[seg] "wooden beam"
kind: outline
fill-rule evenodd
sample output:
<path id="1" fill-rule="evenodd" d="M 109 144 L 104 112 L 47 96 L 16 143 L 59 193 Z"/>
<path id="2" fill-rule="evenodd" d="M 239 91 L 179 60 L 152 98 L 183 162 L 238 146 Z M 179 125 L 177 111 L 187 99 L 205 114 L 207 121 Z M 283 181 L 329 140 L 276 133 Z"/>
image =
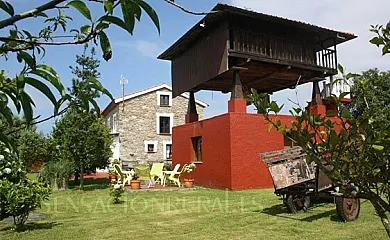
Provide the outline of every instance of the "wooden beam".
<path id="1" fill-rule="evenodd" d="M 244 96 L 243 93 L 242 84 L 240 78 L 240 70 L 236 69 L 233 73 L 233 86 L 231 94 L 231 100 L 233 99 L 242 98 L 243 100 Z"/>
<path id="2" fill-rule="evenodd" d="M 189 97 L 187 113 L 185 116 L 185 122 L 186 124 L 198 121 L 198 115 L 197 113 L 195 99 L 194 92 L 192 89 L 189 93 Z"/>
<path id="3" fill-rule="evenodd" d="M 319 87 L 319 81 L 314 81 L 313 84 L 312 94 L 312 98 L 311 105 L 322 105 L 322 101 Z"/>
<path id="4" fill-rule="evenodd" d="M 194 91 L 190 91 L 189 94 L 189 99 L 188 103 L 187 114 L 197 114 L 196 104 L 195 100 Z"/>

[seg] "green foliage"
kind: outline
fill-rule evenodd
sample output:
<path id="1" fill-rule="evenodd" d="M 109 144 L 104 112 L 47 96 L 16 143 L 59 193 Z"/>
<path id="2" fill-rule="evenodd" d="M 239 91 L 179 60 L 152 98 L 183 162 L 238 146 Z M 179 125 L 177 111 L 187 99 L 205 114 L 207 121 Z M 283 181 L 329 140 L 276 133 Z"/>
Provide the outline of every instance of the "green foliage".
<path id="1" fill-rule="evenodd" d="M 390 53 L 390 21 L 386 26 L 380 25 L 371 25 L 371 27 L 370 31 L 375 33 L 377 35 L 371 39 L 370 42 L 378 47 L 382 47 L 382 55 L 384 55 Z"/>
<path id="2" fill-rule="evenodd" d="M 29 213 L 37 208 L 41 207 L 42 202 L 47 199 L 50 193 L 50 188 L 45 184 L 30 180 L 26 175 L 23 162 L 16 157 L 18 156 L 3 145 L 0 145 L 0 148 L 2 155 L 0 155 L 0 220 L 9 217 L 13 217 L 16 229 L 22 229 L 29 215 Z"/>
<path id="3" fill-rule="evenodd" d="M 257 111 L 257 113 L 265 113 L 268 111 L 270 103 L 269 102 L 269 95 L 266 93 L 257 93 L 259 92 L 255 89 L 251 89 L 251 93 L 247 95 L 247 102 L 250 104 L 254 104 L 255 107 Z"/>
<path id="4" fill-rule="evenodd" d="M 11 115 L 12 119 L 11 122 L 14 124 L 10 125 L 9 122 L 4 117 L 0 117 L 0 126 L 1 132 L 2 132 L 6 135 L 10 142 L 12 142 L 15 146 L 18 145 L 18 142 L 20 138 L 21 132 L 22 131 L 18 130 L 20 127 L 24 125 L 25 122 L 26 121 L 20 118 L 15 115 Z M 25 128 L 24 126 L 23 129 Z"/>
<path id="5" fill-rule="evenodd" d="M 290 138 L 300 146 L 307 155 L 308 161 L 312 161 L 332 180 L 333 184 L 340 187 L 340 193 L 350 197 L 354 196 L 369 199 L 375 207 L 387 230 L 389 229 L 386 214 L 381 214 L 390 210 L 390 189 L 387 185 L 390 181 L 390 125 L 384 122 L 382 115 L 387 116 L 385 103 L 380 103 L 388 97 L 384 94 L 388 89 L 380 89 L 382 85 L 374 85 L 374 91 L 370 85 L 371 80 L 377 80 L 377 72 L 371 70 L 362 74 L 375 77 L 371 79 L 352 74 L 344 75 L 345 79 L 354 75 L 354 81 L 360 89 L 358 100 L 364 102 L 364 109 L 360 102 L 356 103 L 362 112 L 357 118 L 344 106 L 340 103 L 341 98 L 331 97 L 338 107 L 338 112 L 335 117 L 330 117 L 313 114 L 306 109 L 294 108 L 291 112 L 295 119 L 291 126 L 284 126 L 279 122 L 274 122 L 268 114 L 264 114 L 265 118 L 283 134 Z M 367 88 L 359 86 L 370 86 Z"/>
<path id="6" fill-rule="evenodd" d="M 1 209 L 5 214 L 1 217 L 8 216 L 12 216 L 17 230 L 23 229 L 25 223 L 28 218 L 30 212 L 36 209 L 41 207 L 44 200 L 47 200 L 50 193 L 50 188 L 45 184 L 40 183 L 32 181 L 27 178 L 25 178 L 18 182 L 12 182 L 6 179 L 0 180 L 0 201 Z"/>
<path id="7" fill-rule="evenodd" d="M 107 163 L 110 150 L 111 139 L 101 120 L 88 121 L 94 117 L 89 116 L 90 104 L 98 114 L 99 108 L 93 96 L 84 93 L 99 92 L 112 98 L 111 94 L 105 89 L 95 76 L 84 79 L 77 84 L 78 93 L 71 95 L 67 94 L 60 78 L 56 71 L 48 65 L 42 64 L 46 51 L 46 46 L 77 45 L 93 42 L 100 45 L 105 60 L 109 60 L 112 56 L 112 51 L 107 31 L 112 25 L 121 27 L 132 35 L 135 25 L 135 20 L 140 21 L 142 10 L 146 12 L 160 33 L 160 26 L 158 16 L 151 6 L 142 0 L 116 0 L 94 1 L 67 0 L 47 1 L 25 12 L 17 12 L 9 1 L 0 0 L 0 11 L 4 13 L 0 18 L 0 56 L 7 61 L 12 54 L 21 65 L 21 69 L 12 76 L 7 75 L 5 69 L 0 69 L 0 194 L 0 219 L 4 218 L 7 214 L 16 217 L 15 224 L 24 224 L 29 212 L 40 205 L 41 201 L 47 197 L 48 192 L 44 186 L 37 183 L 31 183 L 26 177 L 22 161 L 17 157 L 18 145 L 16 141 L 20 136 L 18 132 L 28 126 L 45 120 L 36 121 L 34 114 L 35 103 L 31 96 L 25 90 L 27 86 L 31 86 L 46 96 L 52 103 L 54 108 L 52 117 L 63 114 L 69 107 L 63 108 L 64 103 L 72 103 L 75 97 L 79 100 L 76 112 L 84 117 L 79 118 L 72 118 L 73 112 L 57 123 L 55 137 L 56 143 L 59 147 L 56 151 L 61 160 L 69 160 L 76 165 L 76 172 L 84 173 L 84 169 L 88 171 L 96 167 L 104 167 Z M 35 133 L 25 133 L 20 151 L 23 158 L 28 162 L 34 159 L 43 157 L 43 141 L 41 137 L 37 138 L 39 150 L 28 149 L 27 140 L 33 137 Z M 70 15 L 76 11 L 85 17 L 86 23 L 77 23 L 75 29 L 69 29 L 73 19 Z M 67 172 L 58 170 L 70 167 L 65 161 L 46 166 L 49 172 L 55 169 L 59 172 Z M 94 4 L 102 7 L 103 13 L 98 16 L 93 17 L 92 11 Z M 16 109 L 17 114 L 23 115 L 25 119 L 21 122 L 15 121 L 15 115 L 11 109 Z M 120 6 L 122 10 L 122 18 L 115 16 L 115 9 Z M 19 24 L 29 20 L 36 17 L 36 21 L 33 25 Z M 69 139 L 63 138 L 59 132 L 63 132 Z M 66 125 L 73 120 L 78 120 L 70 125 Z M 73 131 L 74 125 L 80 132 Z M 88 143 L 93 145 L 85 147 Z"/>
<path id="8" fill-rule="evenodd" d="M 56 122 L 52 134 L 53 142 L 57 148 L 60 158 L 72 162 L 74 167 L 74 171 L 75 175 L 92 172 L 97 168 L 105 168 L 109 163 L 109 158 L 112 154 L 110 147 L 112 143 L 112 139 L 110 135 L 110 131 L 101 118 L 90 112 L 74 109 L 70 109 L 64 116 L 64 117 Z M 80 184 L 82 188 L 82 182 Z"/>
<path id="9" fill-rule="evenodd" d="M 11 16 L 15 15 L 14 14 L 14 11 L 13 6 L 9 3 L 5 1 L 0 1 L 0 8 L 6 12 Z"/>
<path id="10" fill-rule="evenodd" d="M 196 165 L 193 163 L 186 165 L 183 170 L 183 172 L 189 173 L 193 172 L 196 168 Z"/>
<path id="11" fill-rule="evenodd" d="M 381 125 L 382 129 L 384 125 L 388 125 L 388 116 L 390 112 L 390 105 L 388 104 L 390 101 L 390 72 L 381 72 L 377 69 L 372 69 L 363 72 L 360 76 L 355 77 L 354 85 L 351 87 L 351 96 L 353 100 L 352 102 L 346 105 L 346 106 L 351 112 L 353 116 L 358 117 L 364 114 L 373 121 L 377 124 Z"/>
<path id="12" fill-rule="evenodd" d="M 30 169 L 36 165 L 41 165 L 49 160 L 51 156 L 51 144 L 49 139 L 42 133 L 37 132 L 35 128 L 28 128 L 21 131 L 20 139 L 18 141 L 18 151 L 20 159 L 23 161 L 28 170 L 37 170 L 35 169 Z"/>
<path id="13" fill-rule="evenodd" d="M 269 112 L 270 111 L 276 112 L 276 113 L 280 112 L 283 107 L 283 105 L 279 107 L 275 101 L 270 102 L 270 98 L 269 94 L 265 93 L 258 93 L 258 91 L 257 90 L 252 88 L 251 90 L 251 94 L 247 94 L 247 100 L 248 104 L 252 104 L 256 107 L 257 113 L 261 113 L 264 114 Z"/>
<path id="14" fill-rule="evenodd" d="M 142 11 L 146 13 L 160 33 L 160 24 L 157 14 L 149 4 L 141 0 L 123 0 L 89 1 L 72 0 L 48 1 L 28 11 L 19 13 L 17 18 L 13 17 L 16 13 L 13 4 L 7 1 L 0 0 L 0 10 L 7 13 L 0 18 L 0 29 L 2 33 L 0 37 L 0 56 L 7 60 L 10 55 L 15 55 L 19 63 L 23 65 L 22 69 L 13 77 L 8 76 L 4 70 L 0 69 L 0 118 L 6 120 L 9 126 L 14 125 L 13 121 L 12 104 L 19 114 L 24 114 L 27 125 L 31 124 L 34 117 L 33 111 L 35 106 L 33 99 L 25 90 L 26 85 L 30 85 L 42 93 L 54 104 L 54 117 L 67 110 L 58 111 L 64 103 L 73 99 L 67 94 L 59 76 L 49 65 L 41 64 L 46 52 L 45 46 L 70 45 L 80 45 L 90 42 L 99 43 L 105 60 L 112 59 L 112 50 L 109 38 L 106 33 L 111 26 L 118 26 L 133 34 L 136 20 L 140 22 Z M 85 78 L 79 89 L 87 89 L 105 94 L 112 98 L 111 94 L 102 86 L 96 77 Z M 89 111 L 91 104 L 94 110 L 99 111 L 97 103 L 88 95 L 80 95 L 81 107 Z M 75 28 L 69 28 L 73 20 L 71 16 L 75 11 L 84 16 L 86 21 Z M 15 148 L 15 144 L 4 132 L 0 130 L 0 142 L 4 143 L 10 148 Z M 33 30 L 19 25 L 20 22 L 28 20 L 33 17 L 38 17 Z M 91 9 L 100 5 L 104 12 L 94 18 Z M 115 16 L 116 10 L 119 6 L 122 10 L 122 16 Z M 58 91 L 59 98 L 57 99 L 51 89 Z M 69 41 L 69 36 L 72 36 L 74 40 Z M 41 29 L 36 32 L 36 28 Z"/>
<path id="15" fill-rule="evenodd" d="M 125 191 L 122 185 L 118 183 L 114 183 L 116 184 L 111 184 L 110 190 L 110 194 L 112 197 L 112 203 L 116 204 L 121 203 L 121 201 L 120 199 L 124 192 Z"/>
<path id="16" fill-rule="evenodd" d="M 40 176 L 42 179 L 50 184 L 53 190 L 66 189 L 68 188 L 68 183 L 69 179 L 74 172 L 74 163 L 67 159 L 62 159 L 60 155 L 58 153 L 54 155 L 54 158 L 44 164 L 40 172 Z"/>
<path id="17" fill-rule="evenodd" d="M 0 144 L 0 179 L 6 179 L 13 182 L 17 182 L 25 176 L 25 169 L 22 161 L 19 160 L 15 152 L 11 151 L 3 145 Z"/>
<path id="18" fill-rule="evenodd" d="M 71 99 L 70 102 L 71 107 L 76 108 L 81 108 L 89 110 L 89 106 L 90 102 L 94 107 L 94 110 L 98 113 L 100 113 L 100 110 L 96 102 L 96 98 L 100 97 L 100 93 L 95 85 L 100 85 L 98 78 L 100 77 L 100 73 L 98 72 L 98 68 L 100 65 L 100 61 L 95 58 L 96 56 L 95 48 L 93 48 L 92 46 L 89 57 L 86 53 L 88 47 L 86 44 L 82 55 L 76 55 L 76 66 L 74 67 L 70 66 L 71 71 L 76 76 L 72 80 L 72 87 L 68 89 L 70 92 Z M 112 96 L 108 92 L 107 95 Z"/>

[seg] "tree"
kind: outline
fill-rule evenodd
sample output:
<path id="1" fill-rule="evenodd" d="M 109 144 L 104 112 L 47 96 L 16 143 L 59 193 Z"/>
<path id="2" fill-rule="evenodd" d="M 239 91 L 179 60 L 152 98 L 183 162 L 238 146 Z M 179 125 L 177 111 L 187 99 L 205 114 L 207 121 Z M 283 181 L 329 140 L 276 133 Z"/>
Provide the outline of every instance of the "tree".
<path id="1" fill-rule="evenodd" d="M 26 175 L 25 165 L 18 157 L 16 153 L 7 148 L 3 143 L 0 143 L 0 217 L 0 221 L 8 217 L 13 217 L 16 230 L 23 230 L 24 225 L 29 215 L 29 213 L 37 208 L 41 207 L 42 202 L 47 199 L 50 193 L 50 189 L 47 184 L 30 180 Z"/>
<path id="2" fill-rule="evenodd" d="M 266 93 L 258 93 L 255 89 L 251 89 L 251 93 L 249 94 L 247 94 L 247 103 L 249 104 L 253 104 L 255 107 L 258 114 L 266 113 L 269 106 L 269 95 Z"/>
<path id="3" fill-rule="evenodd" d="M 10 55 L 15 55 L 20 63 L 25 65 L 15 77 L 9 77 L 4 69 L 0 69 L 0 117 L 4 118 L 10 126 L 14 124 L 12 120 L 13 114 L 11 110 L 12 105 L 16 108 L 18 113 L 23 112 L 26 120 L 23 124 L 28 125 L 32 123 L 34 102 L 30 95 L 25 90 L 25 86 L 29 85 L 41 92 L 53 103 L 54 111 L 52 116 L 33 122 L 37 124 L 63 114 L 67 109 L 66 107 L 60 111 L 62 105 L 72 98 L 66 93 L 59 76 L 55 70 L 48 65 L 38 63 L 44 59 L 46 46 L 79 45 L 91 42 L 102 47 L 103 57 L 107 62 L 112 56 L 112 50 L 109 38 L 106 33 L 110 27 L 115 26 L 121 28 L 132 36 L 135 26 L 135 22 L 141 20 L 142 12 L 146 13 L 160 33 L 160 22 L 156 12 L 145 0 L 47 0 L 42 4 L 24 12 L 16 13 L 12 4 L 4 0 L 0 0 L 0 10 L 7 15 L 0 20 L 0 29 L 2 33 L 0 37 L 0 56 L 7 60 Z M 104 88 L 96 78 L 90 78 L 86 84 L 92 88 L 112 98 L 111 94 Z M 85 23 L 77 23 L 75 28 L 69 30 L 68 25 L 74 20 L 69 14 L 73 15 L 78 13 L 85 18 Z M 176 7 L 187 13 L 198 15 L 204 15 L 208 12 L 193 12 L 179 5 L 172 0 L 161 0 Z M 94 109 L 99 112 L 98 106 L 94 100 L 87 97 L 81 98 L 83 107 L 88 108 L 91 103 Z M 19 25 L 24 20 L 34 21 L 34 28 L 41 28 L 37 32 Z M 14 145 L 4 132 L 0 130 L 0 140 L 12 149 Z M 100 6 L 104 12 L 94 16 L 90 9 L 94 5 Z M 58 91 L 60 97 L 57 99 L 51 90 L 50 85 Z"/>
<path id="4" fill-rule="evenodd" d="M 49 155 L 49 139 L 42 133 L 37 132 L 36 126 L 25 126 L 22 128 L 19 127 L 25 120 L 16 116 L 13 116 L 13 122 L 16 123 L 12 126 L 9 126 L 5 120 L 0 118 L 0 128 L 4 130 L 8 135 L 9 139 L 13 142 L 17 150 L 17 153 L 22 161 L 26 164 L 28 170 L 30 171 L 35 163 L 35 168 L 39 168 L 40 165 L 48 159 Z"/>
<path id="5" fill-rule="evenodd" d="M 253 102 L 257 108 L 265 108 L 264 118 L 281 133 L 299 145 L 308 156 L 308 161 L 313 161 L 333 182 L 340 190 L 340 194 L 345 197 L 356 197 L 368 199 L 374 207 L 389 237 L 390 237 L 390 224 L 387 215 L 390 211 L 390 125 L 387 118 L 389 111 L 388 103 L 390 99 L 389 89 L 389 72 L 380 72 L 376 69 L 367 70 L 361 74 L 345 73 L 343 68 L 340 64 L 338 68 L 343 77 L 335 81 L 348 81 L 352 79 L 354 83 L 351 90 L 352 104 L 345 106 L 339 100 L 349 93 L 342 93 L 338 98 L 334 96 L 330 97 L 338 107 L 337 114 L 330 112 L 325 116 L 312 114 L 308 109 L 300 107 L 293 108 L 290 112 L 296 120 L 289 127 L 274 118 L 270 117 L 269 113 L 279 114 L 281 107 L 275 102 L 268 103 L 261 99 L 259 94 L 251 95 L 256 97 Z M 369 41 L 382 48 L 382 55 L 390 53 L 390 21 L 385 27 L 377 25 L 370 28 L 377 35 Z"/>
<path id="6" fill-rule="evenodd" d="M 21 132 L 20 138 L 17 143 L 18 147 L 18 153 L 20 158 L 24 163 L 27 168 L 27 170 L 31 172 L 35 172 L 39 170 L 43 163 L 49 160 L 51 156 L 51 146 L 50 139 L 41 132 L 37 131 L 36 127 L 29 127 L 22 131 Z"/>
<path id="7" fill-rule="evenodd" d="M 98 69 L 100 65 L 100 61 L 95 58 L 96 56 L 95 48 L 92 46 L 89 57 L 85 54 L 88 47 L 87 43 L 84 47 L 83 55 L 76 55 L 76 67 L 69 66 L 75 76 L 72 80 L 72 86 L 69 90 L 70 94 L 73 98 L 73 105 L 79 106 L 81 103 L 81 99 L 85 98 L 86 95 L 89 98 L 94 99 L 100 97 L 99 91 L 95 89 L 91 88 L 85 88 L 85 82 L 91 78 L 99 79 L 100 75 Z"/>
<path id="8" fill-rule="evenodd" d="M 112 56 L 112 51 L 109 39 L 105 32 L 113 25 L 121 28 L 130 34 L 134 31 L 135 21 L 141 19 L 142 9 L 150 18 L 160 32 L 160 26 L 157 14 L 149 4 L 142 0 L 109 0 L 105 1 L 95 0 L 51 0 L 28 11 L 16 14 L 14 8 L 10 2 L 0 0 L 0 10 L 10 16 L 0 20 L 0 29 L 5 36 L 0 36 L 0 56 L 8 60 L 8 55 L 16 55 L 18 61 L 25 65 L 15 77 L 8 77 L 2 69 L 0 73 L 0 114 L 10 126 L 13 125 L 11 105 L 15 107 L 19 113 L 23 112 L 27 125 L 32 124 L 34 101 L 25 90 L 25 86 L 29 85 L 41 92 L 54 104 L 54 116 L 64 113 L 58 109 L 72 98 L 66 93 L 59 76 L 54 69 L 47 65 L 38 63 L 45 55 L 45 46 L 72 45 L 84 44 L 92 41 L 99 44 L 102 50 L 104 59 L 109 60 Z M 85 24 L 80 24 L 77 29 L 68 29 L 68 24 L 73 20 L 67 13 L 75 14 L 72 9 L 76 11 L 85 18 Z M 41 30 L 36 32 L 20 27 L 19 22 L 26 20 L 33 20 L 40 23 Z M 89 78 L 88 87 L 94 89 L 112 97 L 96 78 Z M 91 103 L 94 109 L 99 112 L 98 106 L 94 100 L 87 96 L 80 98 L 84 108 L 88 108 Z M 90 10 L 91 5 L 100 5 L 103 9 L 101 16 L 93 16 Z M 3 131 L 0 131 L 0 140 L 13 149 L 14 145 Z M 45 81 L 54 87 L 60 93 L 60 99 L 56 98 Z M 117 17 L 119 7 L 122 13 L 122 18 Z"/>
<path id="9" fill-rule="evenodd" d="M 309 162 L 313 162 L 332 180 L 333 184 L 339 187 L 339 192 L 342 196 L 352 198 L 357 197 L 367 199 L 372 203 L 388 234 L 390 237 L 390 225 L 386 213 L 390 211 L 390 125 L 382 122 L 382 114 L 386 109 L 379 110 L 382 98 L 388 98 L 382 95 L 372 96 L 372 78 L 362 77 L 375 75 L 375 71 L 367 71 L 363 75 L 351 74 L 344 74 L 343 69 L 340 65 L 339 70 L 343 76 L 343 80 L 354 78 L 355 83 L 359 86 L 365 107 L 357 118 L 339 101 L 348 93 L 343 93 L 337 99 L 334 95 L 330 98 L 338 105 L 338 113 L 328 112 L 326 116 L 313 114 L 308 109 L 298 106 L 290 111 L 296 120 L 289 126 L 285 125 L 268 114 L 272 112 L 278 114 L 282 108 L 273 101 L 267 105 L 267 112 L 263 114 L 267 121 L 281 133 L 299 145 L 307 155 Z M 373 91 L 384 91 L 378 88 Z"/>
<path id="10" fill-rule="evenodd" d="M 382 47 L 382 55 L 384 55 L 390 53 L 390 21 L 386 26 L 380 25 L 371 25 L 371 27 L 370 31 L 375 33 L 377 35 L 371 39 L 370 42 L 370 43 L 374 44 L 378 47 Z"/>
<path id="11" fill-rule="evenodd" d="M 42 180 L 50 184 L 53 190 L 66 190 L 68 187 L 68 183 L 69 179 L 74 173 L 74 163 L 69 159 L 63 158 L 61 154 L 57 151 L 53 151 L 52 158 L 47 162 L 43 166 L 40 171 L 40 176 Z"/>
<path id="12" fill-rule="evenodd" d="M 9 125 L 8 120 L 7 121 L 4 117 L 0 116 L 0 129 L 6 134 L 7 134 L 8 139 L 14 143 L 17 146 L 21 136 L 21 134 L 23 129 L 25 129 L 25 126 L 22 127 L 24 128 L 19 129 L 23 124 L 25 121 L 25 120 L 15 115 L 13 115 L 12 118 L 13 125 Z"/>
<path id="13" fill-rule="evenodd" d="M 90 112 L 71 108 L 64 116 L 64 117 L 56 122 L 52 133 L 53 141 L 57 148 L 62 159 L 66 159 L 73 163 L 74 169 L 74 174 L 80 176 L 80 188 L 83 188 L 83 174 L 93 172 L 97 168 L 105 168 L 109 163 L 109 158 L 112 154 L 111 149 L 112 139 L 110 135 L 110 131 L 101 118 Z"/>
<path id="14" fill-rule="evenodd" d="M 0 0 L 0 10 L 5 17 L 0 18 L 0 57 L 7 60 L 10 54 L 16 56 L 17 60 L 24 65 L 14 77 L 7 76 L 5 69 L 0 69 L 0 138 L 0 220 L 12 213 L 14 218 L 22 221 L 14 221 L 23 225 L 29 212 L 39 206 L 43 200 L 47 198 L 48 194 L 45 187 L 31 182 L 25 174 L 13 175 L 14 171 L 8 166 L 19 166 L 21 162 L 17 155 L 17 149 L 14 141 L 9 135 L 19 131 L 32 124 L 37 124 L 65 113 L 69 107 L 63 106 L 73 98 L 65 92 L 65 89 L 58 74 L 50 65 L 40 63 L 44 58 L 47 46 L 72 45 L 84 44 L 92 41 L 101 47 L 103 53 L 103 57 L 107 62 L 112 56 L 112 51 L 109 39 L 105 32 L 113 25 L 121 28 L 132 35 L 136 20 L 140 21 L 142 13 L 146 12 L 160 33 L 160 24 L 156 11 L 144 0 L 47 0 L 43 3 L 25 12 L 16 13 L 12 4 L 4 0 Z M 43 119 L 34 118 L 34 112 L 35 102 L 25 89 L 29 85 L 45 95 L 52 103 L 54 107 L 53 115 Z M 83 84 L 85 88 L 96 90 L 112 98 L 111 94 L 106 90 L 96 78 L 89 78 Z M 72 9 L 85 17 L 86 24 L 77 23 L 75 29 L 68 29 L 68 23 L 73 20 L 67 12 Z M 81 102 L 80 106 L 88 112 L 91 104 L 96 112 L 100 112 L 99 108 L 94 99 L 87 95 L 79 98 Z M 37 33 L 20 25 L 24 20 L 35 21 L 31 26 L 42 28 Z M 90 9 L 91 5 L 98 5 L 103 9 L 103 13 L 93 18 Z M 22 123 L 16 125 L 12 108 L 16 109 L 18 114 L 23 114 L 25 119 Z M 206 13 L 194 13 L 178 5 L 172 0 L 162 0 L 189 13 L 198 14 Z M 50 87 L 54 88 L 58 92 L 59 98 L 55 96 Z M 4 131 L 11 128 L 15 128 L 10 132 Z M 2 174 L 10 170 L 12 174 Z M 3 197 L 11 195 L 11 199 Z M 120 7 L 122 14 L 118 13 Z M 5 149 L 12 153 L 9 155 Z M 76 14 L 71 10 L 70 14 Z M 12 201 L 13 205 L 8 204 Z"/>
<path id="15" fill-rule="evenodd" d="M 369 114 L 382 124 L 387 124 L 388 120 L 387 116 L 389 115 L 390 111 L 390 107 L 388 103 L 390 102 L 390 72 L 381 72 L 377 69 L 371 69 L 366 71 L 365 71 L 359 76 L 355 77 L 354 83 L 351 87 L 351 96 L 352 102 L 347 105 L 353 116 L 358 117 L 364 114 Z"/>

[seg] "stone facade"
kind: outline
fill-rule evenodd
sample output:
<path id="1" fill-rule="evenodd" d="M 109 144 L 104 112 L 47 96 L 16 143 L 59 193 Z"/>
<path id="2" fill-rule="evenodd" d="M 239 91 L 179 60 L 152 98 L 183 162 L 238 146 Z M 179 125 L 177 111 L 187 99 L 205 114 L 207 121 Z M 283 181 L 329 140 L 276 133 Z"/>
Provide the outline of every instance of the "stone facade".
<path id="1" fill-rule="evenodd" d="M 117 132 L 113 132 L 114 140 L 113 152 L 114 152 L 113 158 L 119 158 L 124 166 L 131 166 L 136 163 L 143 162 L 170 162 L 168 145 L 172 143 L 171 129 L 169 134 L 159 134 L 160 116 L 165 117 L 170 117 L 170 127 L 184 124 L 188 105 L 188 98 L 182 95 L 170 100 L 170 106 L 159 106 L 160 95 L 167 95 L 171 98 L 171 90 L 165 86 L 157 90 L 146 93 L 126 100 L 125 96 L 124 104 L 120 99 L 116 101 L 116 106 L 109 112 L 105 116 L 107 125 L 110 125 L 110 117 L 116 115 L 116 126 L 111 127 Z M 197 109 L 200 120 L 203 116 L 203 109 L 206 105 L 202 105 L 197 102 Z M 153 149 L 147 148 L 152 146 L 153 144 Z"/>

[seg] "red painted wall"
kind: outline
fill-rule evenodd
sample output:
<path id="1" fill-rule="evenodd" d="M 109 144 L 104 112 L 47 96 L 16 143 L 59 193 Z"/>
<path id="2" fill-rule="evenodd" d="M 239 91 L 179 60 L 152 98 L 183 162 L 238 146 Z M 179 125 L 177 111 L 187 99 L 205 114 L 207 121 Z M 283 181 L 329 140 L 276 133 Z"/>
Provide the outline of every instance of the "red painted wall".
<path id="1" fill-rule="evenodd" d="M 284 148 L 284 137 L 273 128 L 270 132 L 268 129 L 269 124 L 264 119 L 262 115 L 258 114 L 250 114 L 230 113 L 231 149 L 231 160 L 232 182 L 231 189 L 234 190 L 250 189 L 269 188 L 273 188 L 272 179 L 266 166 L 259 157 L 259 153 L 270 151 L 279 150 Z M 291 116 L 277 116 L 284 124 L 288 124 L 292 120 Z"/>
<path id="2" fill-rule="evenodd" d="M 227 113 L 210 119 L 178 126 L 173 128 L 173 132 L 172 139 L 173 143 L 172 148 L 172 158 L 173 166 L 178 163 L 183 164 L 192 162 L 194 156 L 191 138 L 192 137 L 202 136 L 202 154 L 203 162 L 198 164 L 196 169 L 192 174 L 192 176 L 195 180 L 195 184 L 207 187 L 224 189 L 231 187 L 230 149 L 231 151 L 230 136 L 229 117 Z"/>
<path id="3" fill-rule="evenodd" d="M 231 112 L 209 119 L 179 126 L 173 128 L 173 141 L 172 158 L 173 164 L 181 163 L 181 165 L 192 162 L 194 158 L 194 152 L 192 144 L 191 137 L 195 137 L 202 136 L 202 153 L 203 163 L 197 163 L 197 168 L 192 174 L 196 185 L 214 188 L 236 190 L 250 189 L 273 188 L 272 180 L 267 168 L 258 155 L 263 152 L 284 149 L 284 137 L 274 129 L 268 130 L 269 125 L 260 114 L 252 114 Z M 281 115 L 277 116 L 273 116 L 274 120 L 280 119 L 283 125 L 290 125 L 294 118 L 288 115 Z M 339 120 L 335 118 L 330 118 L 335 124 L 336 129 L 340 128 L 338 125 Z"/>
<path id="4" fill-rule="evenodd" d="M 268 170 L 259 157 L 259 153 L 269 151 L 282 149 L 284 146 L 283 136 L 274 130 L 268 131 L 269 124 L 264 121 L 262 115 L 257 114 L 235 113 L 228 113 L 210 119 L 183 125 L 173 128 L 173 139 L 172 160 L 174 165 L 178 163 L 183 164 L 192 162 L 193 158 L 193 150 L 191 137 L 202 136 L 202 148 L 203 162 L 198 164 L 196 169 L 192 175 L 197 185 L 214 188 L 237 190 L 248 189 L 273 188 L 273 184 Z M 292 120 L 292 116 L 277 116 L 284 123 L 288 124 Z"/>

